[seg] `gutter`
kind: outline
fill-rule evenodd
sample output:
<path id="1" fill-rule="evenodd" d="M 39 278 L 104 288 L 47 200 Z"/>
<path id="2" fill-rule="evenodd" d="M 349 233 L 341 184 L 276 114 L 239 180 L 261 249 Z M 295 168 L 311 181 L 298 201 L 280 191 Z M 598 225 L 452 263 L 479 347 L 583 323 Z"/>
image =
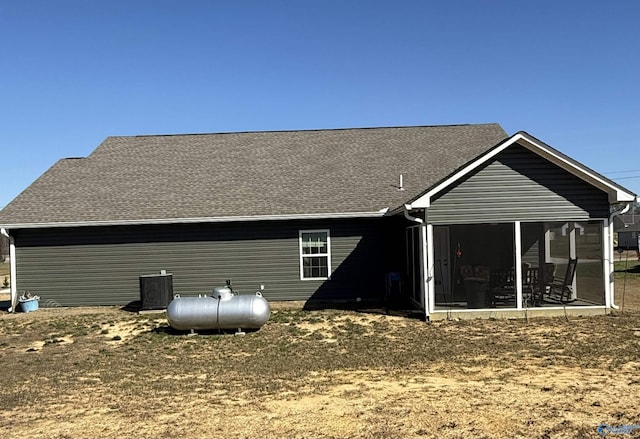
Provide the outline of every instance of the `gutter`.
<path id="1" fill-rule="evenodd" d="M 413 222 L 420 224 L 424 224 L 424 220 L 423 220 L 419 218 L 413 217 L 409 215 L 409 211 L 411 210 L 411 205 L 409 204 L 405 204 L 404 207 L 403 213 L 406 219 Z"/>
<path id="2" fill-rule="evenodd" d="M 16 229 L 24 229 L 68 227 L 111 226 L 138 225 L 158 225 L 181 224 L 208 223 L 263 221 L 292 220 L 309 220 L 314 219 L 321 220 L 330 219 L 361 218 L 377 218 L 385 216 L 389 210 L 387 207 L 378 211 L 370 212 L 323 213 L 303 214 L 266 215 L 246 216 L 208 217 L 184 218 L 165 218 L 125 220 L 108 220 L 61 222 L 16 223 L 14 224 L 0 225 L 0 227 L 10 227 Z"/>
<path id="3" fill-rule="evenodd" d="M 609 222 L 609 252 L 610 260 L 609 258 L 610 268 L 609 272 L 610 294 L 610 307 L 615 310 L 619 310 L 619 306 L 614 303 L 614 274 L 615 270 L 614 263 L 614 218 L 620 215 L 624 214 L 629 211 L 631 207 L 631 203 L 627 203 L 625 207 L 619 211 L 615 212 L 610 215 Z"/>
<path id="4" fill-rule="evenodd" d="M 4 227 L 0 229 L 0 234 L 8 238 L 10 245 L 10 299 L 11 305 L 7 311 L 12 313 L 15 312 L 15 307 L 17 302 L 16 273 L 16 263 L 15 240 Z"/>

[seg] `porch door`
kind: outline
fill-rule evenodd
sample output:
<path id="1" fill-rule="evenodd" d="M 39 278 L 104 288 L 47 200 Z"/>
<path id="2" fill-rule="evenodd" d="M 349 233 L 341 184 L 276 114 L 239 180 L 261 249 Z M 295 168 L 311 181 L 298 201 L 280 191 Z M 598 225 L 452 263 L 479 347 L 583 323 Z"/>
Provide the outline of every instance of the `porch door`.
<path id="1" fill-rule="evenodd" d="M 433 274 L 435 282 L 435 302 L 438 303 L 440 301 L 446 302 L 451 300 L 451 292 L 450 288 L 451 282 L 451 275 L 449 266 L 450 256 L 450 245 L 449 228 L 445 226 L 438 226 L 433 228 L 434 261 L 433 270 Z"/>
<path id="2" fill-rule="evenodd" d="M 406 275 L 409 297 L 413 304 L 423 309 L 425 308 L 424 300 L 421 288 L 422 281 L 421 262 L 421 246 L 422 240 L 421 235 L 423 228 L 419 225 L 406 228 Z"/>

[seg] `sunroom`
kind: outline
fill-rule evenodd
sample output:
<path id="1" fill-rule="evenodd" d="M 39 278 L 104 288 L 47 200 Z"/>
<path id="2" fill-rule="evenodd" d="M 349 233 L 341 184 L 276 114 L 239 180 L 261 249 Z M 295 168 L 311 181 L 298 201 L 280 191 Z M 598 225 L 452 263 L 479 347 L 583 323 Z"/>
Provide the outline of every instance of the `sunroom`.
<path id="1" fill-rule="evenodd" d="M 583 314 L 604 313 L 614 307 L 612 277 L 612 218 L 635 200 L 635 195 L 525 133 L 518 133 L 405 206 L 405 216 L 414 222 L 406 229 L 408 290 L 414 304 L 424 310 L 426 317 L 432 319 L 455 317 L 550 315 L 570 312 Z"/>

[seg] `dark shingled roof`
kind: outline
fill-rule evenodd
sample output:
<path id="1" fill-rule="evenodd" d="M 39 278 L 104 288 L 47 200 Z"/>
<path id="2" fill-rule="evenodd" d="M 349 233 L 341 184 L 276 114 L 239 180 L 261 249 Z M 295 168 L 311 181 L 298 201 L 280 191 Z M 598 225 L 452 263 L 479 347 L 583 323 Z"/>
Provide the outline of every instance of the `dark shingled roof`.
<path id="1" fill-rule="evenodd" d="M 174 220 L 218 217 L 376 212 L 386 208 L 395 209 L 410 200 L 505 139 L 507 135 L 498 124 L 318 130 L 179 135 L 109 137 L 87 158 L 60 160 L 0 212 L 0 223 L 6 226 L 42 223 L 73 223 Z M 404 176 L 404 191 L 398 190 L 400 173 Z"/>

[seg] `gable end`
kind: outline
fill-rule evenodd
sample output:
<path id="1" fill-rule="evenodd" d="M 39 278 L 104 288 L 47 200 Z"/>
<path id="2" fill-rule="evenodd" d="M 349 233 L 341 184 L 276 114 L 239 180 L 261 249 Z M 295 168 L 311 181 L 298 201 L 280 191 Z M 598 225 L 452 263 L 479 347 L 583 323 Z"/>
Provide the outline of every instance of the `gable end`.
<path id="1" fill-rule="evenodd" d="M 497 154 L 491 161 L 487 162 L 453 184 L 433 196 L 428 213 L 429 222 L 436 224 L 519 221 L 551 221 L 563 218 L 578 220 L 586 220 L 596 218 L 606 218 L 609 214 L 609 205 L 607 193 L 602 191 L 520 145 L 515 144 Z"/>

